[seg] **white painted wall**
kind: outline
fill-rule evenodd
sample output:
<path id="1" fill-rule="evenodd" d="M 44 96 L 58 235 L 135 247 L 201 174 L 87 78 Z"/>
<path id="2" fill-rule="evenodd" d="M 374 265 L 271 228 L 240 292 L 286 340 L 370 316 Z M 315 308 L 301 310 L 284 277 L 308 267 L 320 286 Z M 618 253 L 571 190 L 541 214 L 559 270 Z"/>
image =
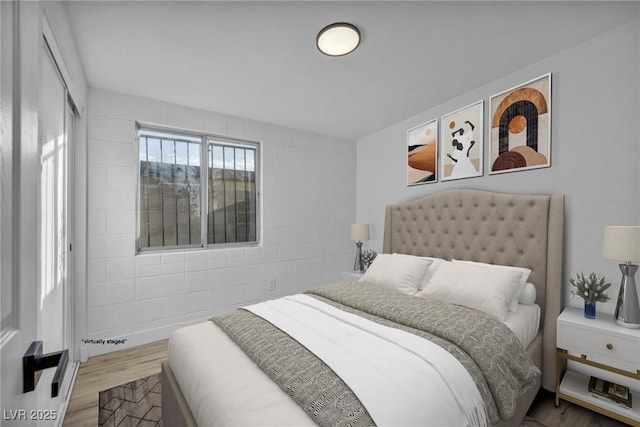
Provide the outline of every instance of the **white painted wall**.
<path id="1" fill-rule="evenodd" d="M 77 95 L 81 103 L 86 104 L 88 88 L 81 61 L 76 48 L 74 36 L 71 31 L 70 20 L 65 3 L 55 0 L 41 2 L 44 14 L 54 34 L 55 39 L 58 46 L 64 59 L 65 66 L 70 74 L 71 82 L 77 90 Z"/>
<path id="2" fill-rule="evenodd" d="M 167 337 L 170 331 L 180 326 L 201 321 L 240 305 L 302 291 L 310 287 L 338 280 L 340 272 L 352 268 L 353 243 L 349 241 L 349 224 L 355 219 L 355 142 L 301 132 L 253 121 L 90 88 L 88 107 L 88 226 L 87 339 L 123 338 L 127 340 L 123 346 L 87 344 L 89 356 Z M 262 142 L 263 243 L 260 247 L 241 249 L 217 249 L 135 255 L 135 238 L 136 152 L 134 143 L 136 120 Z M 268 292 L 266 287 L 268 279 L 277 279 L 277 291 Z"/>
<path id="3" fill-rule="evenodd" d="M 639 82 L 640 68 L 640 20 L 610 32 L 467 93 L 359 140 L 357 144 L 357 222 L 371 223 L 371 247 L 382 249 L 384 208 L 387 204 L 413 199 L 432 193 L 455 188 L 468 188 L 520 193 L 562 193 L 566 195 L 565 210 L 565 255 L 564 259 L 565 303 L 582 308 L 582 300 L 569 301 L 569 278 L 579 271 L 602 273 L 613 283 L 610 302 L 599 305 L 599 310 L 613 312 L 621 275 L 615 262 L 601 259 L 602 234 L 605 225 L 639 224 L 640 220 L 640 135 L 638 131 L 640 90 Z M 410 187 L 406 187 L 406 130 L 479 100 L 485 99 L 485 122 L 488 116 L 488 99 L 493 95 L 548 72 L 552 72 L 552 168 L 490 176 Z M 488 146 L 489 130 L 485 125 L 485 146 Z M 488 154 L 485 150 L 485 171 L 489 170 Z"/>

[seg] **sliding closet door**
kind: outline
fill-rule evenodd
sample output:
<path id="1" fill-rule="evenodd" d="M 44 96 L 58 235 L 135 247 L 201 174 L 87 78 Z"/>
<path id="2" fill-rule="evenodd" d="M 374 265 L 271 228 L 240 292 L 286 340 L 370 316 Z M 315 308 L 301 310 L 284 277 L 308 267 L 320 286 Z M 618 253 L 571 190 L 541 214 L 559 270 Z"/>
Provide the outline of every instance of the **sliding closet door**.
<path id="1" fill-rule="evenodd" d="M 39 226 L 39 303 L 41 335 L 45 353 L 67 349 L 69 341 L 68 273 L 69 245 L 68 233 L 69 138 L 72 116 L 69 111 L 66 88 L 46 45 L 43 49 L 42 68 L 42 102 L 40 150 L 41 156 Z"/>

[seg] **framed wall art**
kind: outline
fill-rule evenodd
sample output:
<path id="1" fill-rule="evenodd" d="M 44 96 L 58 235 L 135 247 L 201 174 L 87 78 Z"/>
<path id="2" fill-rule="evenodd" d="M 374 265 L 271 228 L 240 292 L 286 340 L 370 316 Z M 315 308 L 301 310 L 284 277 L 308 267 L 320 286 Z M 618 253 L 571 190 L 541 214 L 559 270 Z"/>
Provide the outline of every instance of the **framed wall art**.
<path id="1" fill-rule="evenodd" d="M 472 177 L 483 176 L 484 143 L 483 143 L 484 103 L 482 100 L 441 117 L 440 152 L 440 162 L 441 180 L 445 181 Z"/>
<path id="2" fill-rule="evenodd" d="M 413 185 L 437 182 L 438 174 L 437 166 L 438 150 L 438 129 L 437 118 L 410 129 L 407 132 L 407 145 L 408 149 L 407 156 L 407 185 Z"/>
<path id="3" fill-rule="evenodd" d="M 498 94 L 490 97 L 491 133 L 490 156 L 489 160 L 490 174 L 494 174 L 548 167 L 550 166 L 551 148 L 551 73 L 540 77 Z"/>

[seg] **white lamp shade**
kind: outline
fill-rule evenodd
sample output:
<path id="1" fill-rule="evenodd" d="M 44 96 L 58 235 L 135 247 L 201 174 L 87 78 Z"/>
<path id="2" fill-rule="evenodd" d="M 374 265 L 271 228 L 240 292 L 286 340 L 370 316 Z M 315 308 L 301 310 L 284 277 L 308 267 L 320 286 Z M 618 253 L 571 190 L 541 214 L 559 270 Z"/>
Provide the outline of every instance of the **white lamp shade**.
<path id="1" fill-rule="evenodd" d="M 640 261 L 640 226 L 606 226 L 604 232 L 602 255 L 604 258 L 621 261 Z"/>
<path id="2" fill-rule="evenodd" d="M 369 224 L 362 224 L 357 223 L 351 224 L 350 231 L 350 240 L 355 241 L 365 241 L 369 240 Z"/>

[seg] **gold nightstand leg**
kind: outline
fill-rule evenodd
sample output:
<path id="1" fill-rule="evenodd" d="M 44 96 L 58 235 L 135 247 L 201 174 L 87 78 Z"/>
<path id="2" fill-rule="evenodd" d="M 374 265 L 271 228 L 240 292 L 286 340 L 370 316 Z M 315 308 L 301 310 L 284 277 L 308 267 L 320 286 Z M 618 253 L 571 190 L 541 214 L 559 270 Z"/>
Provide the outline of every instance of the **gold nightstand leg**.
<path id="1" fill-rule="evenodd" d="M 560 392 L 560 384 L 564 370 L 566 369 L 566 359 L 562 358 L 559 354 L 565 354 L 568 352 L 562 349 L 556 348 L 556 374 L 555 397 L 555 406 L 559 408 L 560 400 L 559 396 Z"/>

